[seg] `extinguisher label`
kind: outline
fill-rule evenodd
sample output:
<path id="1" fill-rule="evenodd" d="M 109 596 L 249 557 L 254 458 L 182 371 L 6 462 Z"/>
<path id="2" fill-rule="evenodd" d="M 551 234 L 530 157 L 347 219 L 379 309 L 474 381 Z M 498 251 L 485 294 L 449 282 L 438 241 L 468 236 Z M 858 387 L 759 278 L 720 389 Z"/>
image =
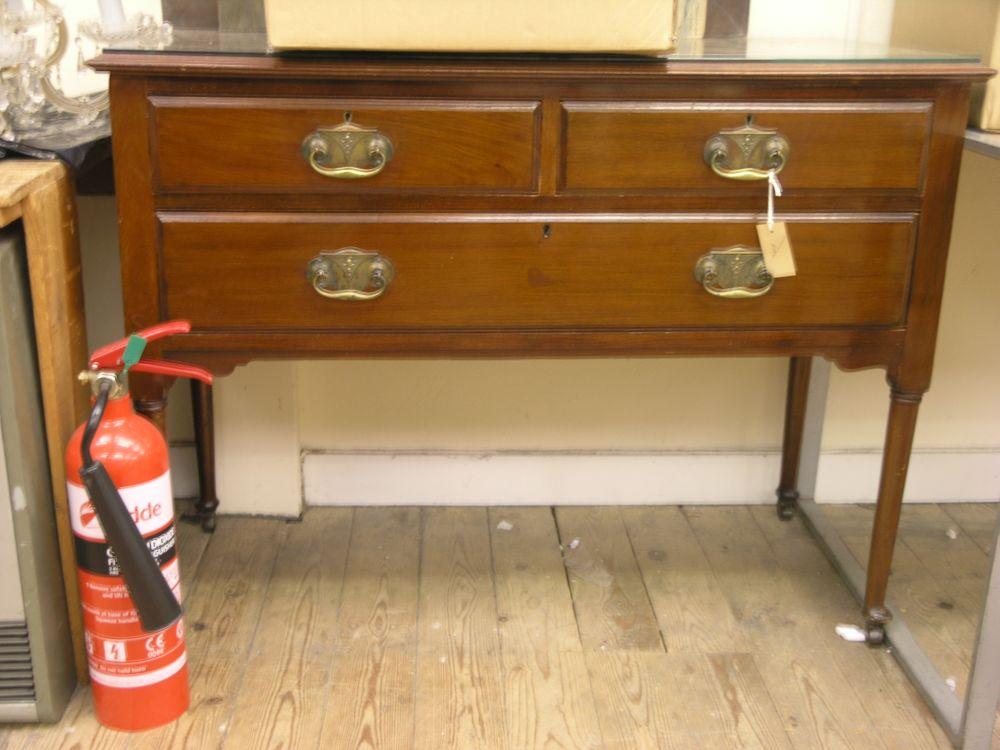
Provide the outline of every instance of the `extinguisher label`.
<path id="1" fill-rule="evenodd" d="M 90 629 L 95 633 L 117 638 L 139 632 L 139 619 L 123 578 L 96 574 L 78 567 L 77 574 L 80 589 L 85 628 Z M 179 568 L 176 557 L 160 570 L 177 598 L 181 599 L 179 580 Z"/>
<path id="2" fill-rule="evenodd" d="M 173 521 L 173 508 L 170 475 L 169 470 L 151 481 L 118 489 L 119 493 L 141 534 L 145 537 L 160 530 Z M 89 541 L 104 542 L 105 536 L 90 500 L 83 486 L 71 481 L 68 485 L 68 501 L 73 532 L 78 537 Z"/>
<path id="3" fill-rule="evenodd" d="M 182 620 L 165 629 L 151 633 L 143 631 L 113 550 L 107 542 L 93 507 L 83 486 L 68 482 L 69 506 L 77 556 L 78 573 L 90 675 L 95 683 L 113 688 L 131 688 L 157 684 L 178 673 L 186 663 Z M 122 499 L 177 599 L 181 598 L 170 476 L 168 471 L 151 481 L 118 489 Z"/>
<path id="4" fill-rule="evenodd" d="M 139 673 L 127 674 L 112 674 L 96 670 L 91 661 L 90 674 L 93 681 L 102 685 L 118 688 L 133 688 L 156 684 L 163 681 L 177 673 L 186 664 L 186 654 L 182 651 L 177 659 L 165 666 L 152 670 Z"/>
<path id="5" fill-rule="evenodd" d="M 93 573 L 106 576 L 120 576 L 121 572 L 113 549 L 106 542 L 96 542 L 76 537 L 75 544 L 78 567 Z M 146 544 L 158 564 L 162 567 L 176 556 L 175 527 L 172 520 L 166 528 L 145 538 Z"/>
<path id="6" fill-rule="evenodd" d="M 154 633 L 142 633 L 133 637 L 110 638 L 87 632 L 85 639 L 90 670 L 94 681 L 117 687 L 134 687 L 153 684 L 172 674 L 183 665 L 185 658 L 183 638 L 183 625 L 179 622 L 172 626 Z"/>

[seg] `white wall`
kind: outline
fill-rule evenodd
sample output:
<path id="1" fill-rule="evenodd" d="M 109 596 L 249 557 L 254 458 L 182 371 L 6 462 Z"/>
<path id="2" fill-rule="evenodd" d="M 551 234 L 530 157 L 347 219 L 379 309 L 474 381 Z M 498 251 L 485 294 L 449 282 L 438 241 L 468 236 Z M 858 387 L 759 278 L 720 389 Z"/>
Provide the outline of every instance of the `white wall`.
<path id="1" fill-rule="evenodd" d="M 888 43 L 892 23 L 894 0 L 751 0 L 748 22 L 748 38 L 764 40 L 773 39 L 800 40 L 842 40 L 846 42 Z"/>

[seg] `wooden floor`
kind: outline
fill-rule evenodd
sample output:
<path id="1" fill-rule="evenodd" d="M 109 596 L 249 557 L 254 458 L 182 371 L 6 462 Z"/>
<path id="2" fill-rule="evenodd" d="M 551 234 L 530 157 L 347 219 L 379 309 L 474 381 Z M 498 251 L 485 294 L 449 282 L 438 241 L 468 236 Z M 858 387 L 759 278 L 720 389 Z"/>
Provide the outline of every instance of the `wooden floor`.
<path id="1" fill-rule="evenodd" d="M 635 507 L 311 509 L 302 522 L 222 517 L 212 538 L 185 526 L 181 538 L 192 684 L 192 708 L 173 726 L 134 736 L 103 730 L 94 719 L 88 690 L 78 690 L 61 724 L 50 727 L 0 727 L 0 748 L 403 748 L 700 748 L 945 748 L 947 739 L 887 651 L 842 641 L 833 631 L 837 622 L 859 622 L 858 607 L 798 520 L 782 524 L 770 507 Z M 996 506 L 907 506 L 892 587 L 909 623 L 940 666 L 963 690 Z M 852 505 L 830 508 L 830 517 L 858 555 L 866 545 L 872 510 Z"/>

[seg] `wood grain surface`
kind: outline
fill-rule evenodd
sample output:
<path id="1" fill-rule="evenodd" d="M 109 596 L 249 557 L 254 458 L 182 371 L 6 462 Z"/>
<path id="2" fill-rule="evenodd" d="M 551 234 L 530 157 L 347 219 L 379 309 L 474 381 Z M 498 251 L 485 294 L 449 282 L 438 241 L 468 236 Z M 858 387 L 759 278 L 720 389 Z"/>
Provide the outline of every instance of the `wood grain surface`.
<path id="1" fill-rule="evenodd" d="M 319 735 L 328 698 L 328 686 L 331 668 L 330 645 L 335 636 L 353 513 L 350 509 L 336 508 L 318 510 L 310 524 L 293 524 L 289 526 L 272 574 L 257 630 L 225 735 L 225 746 L 238 749 L 251 748 L 297 747 Z M 267 716 L 268 720 L 262 729 L 260 717 Z"/>
<path id="2" fill-rule="evenodd" d="M 581 642 L 587 651 L 629 650 L 648 651 L 664 651 L 664 645 L 645 583 L 641 577 L 626 528 L 618 509 L 568 506 L 556 509 L 556 518 L 571 590 L 576 603 Z"/>
<path id="3" fill-rule="evenodd" d="M 591 685 L 562 557 L 553 513 L 549 507 L 492 507 L 488 511 L 502 660 L 505 674 L 504 695 L 510 747 L 542 750 L 548 748 L 595 748 L 600 746 L 600 728 L 597 721 Z"/>
<path id="4" fill-rule="evenodd" d="M 83 286 L 75 201 L 69 170 L 60 163 L 5 159 L 0 165 L 0 205 L 16 210 L 22 220 L 26 246 L 38 367 L 62 575 L 78 680 L 88 680 L 75 565 L 75 552 L 67 502 L 64 460 L 65 448 L 73 432 L 84 420 L 89 410 L 89 393 L 77 383 L 76 376 L 86 367 L 87 345 L 83 301 Z"/>
<path id="5" fill-rule="evenodd" d="M 799 326 L 889 326 L 904 322 L 914 230 L 912 217 L 844 217 L 837 222 L 804 215 L 787 224 L 799 271 L 795 277 L 776 279 L 770 292 L 755 299 L 724 299 L 708 293 L 693 276 L 698 259 L 714 248 L 758 245 L 754 220 L 681 220 L 617 222 L 599 216 L 592 222 L 564 216 L 551 220 L 497 222 L 487 215 L 461 218 L 413 216 L 300 217 L 293 215 L 244 216 L 232 221 L 227 215 L 195 216 L 161 215 L 165 317 L 189 319 L 196 330 L 270 329 L 397 330 L 443 329 L 568 328 L 611 329 Z M 392 262 L 396 275 L 381 298 L 362 302 L 333 301 L 316 294 L 306 276 L 307 265 L 318 253 L 348 247 L 379 253 Z"/>
<path id="6" fill-rule="evenodd" d="M 663 645 L 650 650 L 623 644 L 589 650 L 580 637 L 589 622 L 606 618 L 605 603 L 572 584 L 573 562 L 565 557 L 567 519 L 558 526 L 552 508 L 543 507 L 485 508 L 312 508 L 299 524 L 221 517 L 214 536 L 187 525 L 179 526 L 194 700 L 189 714 L 173 728 L 138 735 L 110 732 L 96 724 L 88 688 L 79 689 L 61 723 L 51 726 L 0 727 L 0 748 L 78 750 L 153 747 L 176 748 L 437 748 L 728 750 L 736 748 L 876 748 L 897 750 L 949 748 L 944 734 L 887 649 L 846 642 L 832 632 L 838 622 L 859 622 L 855 602 L 799 519 L 780 523 L 770 507 L 561 508 L 591 521 L 577 524 L 580 549 L 593 548 L 592 569 L 603 566 L 624 590 L 647 590 Z M 988 559 L 967 530 L 996 519 L 996 506 L 907 506 L 898 559 L 912 595 L 937 596 L 939 563 L 950 559 L 952 581 L 981 577 Z M 944 674 L 951 658 L 968 661 L 973 634 L 954 639 L 947 652 L 931 637 L 911 595 L 904 616 Z M 857 537 L 872 522 L 870 507 L 828 506 L 851 546 L 864 555 L 865 542 Z M 936 608 L 939 626 L 968 617 L 961 607 Z M 711 616 L 726 626 L 719 634 L 697 632 L 711 627 Z M 908 549 L 926 543 L 921 560 Z"/>
<path id="7" fill-rule="evenodd" d="M 240 99 L 204 97 L 152 98 L 157 187 L 165 191 L 279 192 L 300 190 L 312 192 L 400 192 L 454 190 L 462 189 L 473 192 L 533 192 L 535 184 L 539 101 L 446 101 L 338 99 L 304 100 L 273 98 Z M 354 125 L 376 128 L 392 142 L 393 156 L 378 176 L 344 181 L 315 173 L 299 151 L 304 139 L 319 128 L 342 125 L 347 114 Z"/>
<path id="8" fill-rule="evenodd" d="M 817 189 L 921 190 L 923 182 L 931 106 L 929 102 L 881 103 L 856 102 L 826 103 L 811 101 L 785 102 L 780 109 L 759 101 L 739 103 L 697 102 L 566 102 L 565 107 L 565 157 L 563 185 L 567 191 L 592 190 L 611 192 L 621 190 L 679 191 L 690 190 L 749 190 L 747 182 L 722 178 L 707 168 L 703 156 L 706 142 L 722 130 L 742 127 L 751 116 L 755 127 L 776 129 L 790 143 L 789 159 L 779 175 L 782 185 L 790 191 Z"/>
<path id="9" fill-rule="evenodd" d="M 415 699 L 415 727 L 412 747 L 427 750 L 494 748 L 505 750 L 510 746 L 502 681 L 491 678 L 502 673 L 487 512 L 486 508 L 425 508 L 423 512 L 423 540 L 420 573 L 417 673 L 418 690 Z"/>
<path id="10" fill-rule="evenodd" d="M 326 646 L 332 657 L 332 670 L 319 746 L 349 749 L 375 747 L 405 750 L 411 746 L 415 722 L 414 715 L 418 596 L 420 565 L 420 510 L 411 508 L 379 509 L 357 510 L 351 535 L 335 641 Z"/>

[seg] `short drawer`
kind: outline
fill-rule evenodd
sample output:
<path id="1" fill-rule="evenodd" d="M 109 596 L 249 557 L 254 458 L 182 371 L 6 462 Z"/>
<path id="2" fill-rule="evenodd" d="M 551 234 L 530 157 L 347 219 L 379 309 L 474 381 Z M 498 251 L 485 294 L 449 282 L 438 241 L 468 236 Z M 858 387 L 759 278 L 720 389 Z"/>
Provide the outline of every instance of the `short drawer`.
<path id="1" fill-rule="evenodd" d="M 534 101 L 380 100 L 195 97 L 161 97 L 152 97 L 154 183 L 160 192 L 433 192 L 530 194 L 536 191 L 538 168 L 539 103 Z"/>
<path id="2" fill-rule="evenodd" d="M 614 222 L 606 216 L 523 217 L 509 223 L 488 216 L 360 215 L 246 215 L 239 221 L 226 214 L 161 214 L 164 316 L 190 319 L 197 329 L 455 330 L 460 329 L 654 329 L 685 327 L 889 326 L 904 321 L 914 234 L 912 216 L 791 218 L 789 224 L 799 275 L 775 280 L 766 292 L 750 298 L 717 297 L 694 272 L 710 249 L 757 244 L 755 228 L 751 219 L 712 220 L 689 217 L 624 217 Z M 329 299 L 321 292 L 357 290 L 353 299 Z M 316 262 L 325 263 L 325 277 L 315 277 Z"/>
<path id="3" fill-rule="evenodd" d="M 797 102 L 761 103 L 565 101 L 564 106 L 564 161 L 561 182 L 563 191 L 635 191 L 648 192 L 748 190 L 755 184 L 736 171 L 745 161 L 760 168 L 774 163 L 771 133 L 783 140 L 787 156 L 779 176 L 786 189 L 838 190 L 851 189 L 917 192 L 922 189 L 931 116 L 930 102 Z M 706 145 L 719 135 L 731 153 L 717 164 L 720 174 L 712 169 L 706 157 Z"/>

